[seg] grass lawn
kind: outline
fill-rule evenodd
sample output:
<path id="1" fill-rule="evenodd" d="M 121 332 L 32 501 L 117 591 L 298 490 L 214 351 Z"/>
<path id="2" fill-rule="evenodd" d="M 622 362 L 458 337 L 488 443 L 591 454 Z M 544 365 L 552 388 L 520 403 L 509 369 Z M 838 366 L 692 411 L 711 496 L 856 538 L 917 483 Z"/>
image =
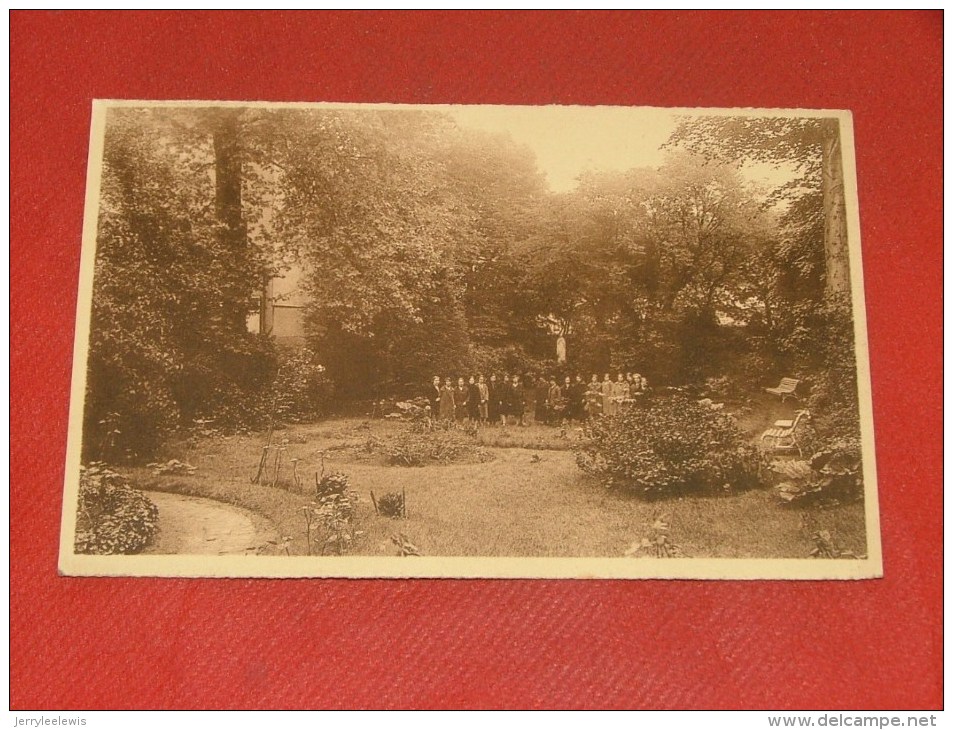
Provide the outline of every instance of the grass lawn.
<path id="1" fill-rule="evenodd" d="M 571 447 L 582 436 L 576 427 L 535 426 L 482 429 L 476 439 L 493 457 L 489 462 L 419 467 L 389 466 L 380 450 L 405 425 L 386 420 L 333 419 L 274 432 L 273 440 L 286 446 L 280 478 L 273 487 L 271 462 L 263 485 L 251 485 L 266 437 L 262 434 L 203 439 L 193 446 L 172 443 L 163 458 L 178 458 L 199 468 L 192 476 L 157 476 L 142 468 L 128 471 L 145 488 L 213 498 L 252 510 L 272 521 L 280 535 L 292 538 L 286 549 L 293 554 L 306 554 L 305 523 L 300 508 L 311 500 L 316 471 L 324 470 L 345 472 L 361 499 L 355 521 L 361 533 L 350 552 L 354 554 L 395 555 L 390 536 L 402 533 L 427 556 L 621 556 L 631 544 L 649 535 L 651 522 L 662 513 L 669 516 L 671 540 L 689 557 L 806 558 L 813 547 L 811 529 L 830 529 L 840 547 L 863 555 L 866 551 L 863 504 L 858 503 L 810 512 L 782 505 L 768 488 L 724 497 L 690 497 L 651 501 L 603 488 L 576 467 Z M 379 497 L 385 492 L 405 491 L 408 516 L 406 520 L 376 516 L 370 497 L 371 489 Z M 754 435 L 774 418 L 789 416 L 792 406 L 756 402 L 742 420 Z M 291 480 L 291 458 L 299 458 L 300 488 Z"/>

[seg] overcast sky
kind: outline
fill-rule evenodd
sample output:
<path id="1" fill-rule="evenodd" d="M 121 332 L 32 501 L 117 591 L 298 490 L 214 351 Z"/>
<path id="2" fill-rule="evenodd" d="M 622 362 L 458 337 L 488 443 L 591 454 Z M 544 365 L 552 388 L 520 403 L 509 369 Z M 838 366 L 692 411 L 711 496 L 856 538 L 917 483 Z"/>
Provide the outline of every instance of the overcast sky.
<path id="1" fill-rule="evenodd" d="M 583 107 L 561 106 L 521 107 L 493 106 L 458 106 L 443 108 L 462 126 L 494 132 L 507 132 L 519 143 L 526 144 L 535 152 L 540 168 L 545 174 L 553 191 L 562 192 L 572 189 L 579 174 L 589 169 L 599 171 L 622 171 L 637 167 L 657 167 L 664 162 L 665 153 L 661 148 L 676 126 L 676 117 L 670 110 L 640 107 Z M 790 171 L 765 165 L 750 165 L 744 171 L 745 177 L 754 182 L 776 185 L 790 180 Z"/>

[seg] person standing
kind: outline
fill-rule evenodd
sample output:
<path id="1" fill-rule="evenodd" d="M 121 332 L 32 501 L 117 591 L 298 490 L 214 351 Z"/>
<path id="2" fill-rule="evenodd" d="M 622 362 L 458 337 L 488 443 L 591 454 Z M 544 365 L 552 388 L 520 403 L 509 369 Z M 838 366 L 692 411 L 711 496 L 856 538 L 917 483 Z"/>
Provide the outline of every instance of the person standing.
<path id="1" fill-rule="evenodd" d="M 524 387 L 518 375 L 514 375 L 512 381 L 512 414 L 517 420 L 519 426 L 524 426 Z"/>
<path id="2" fill-rule="evenodd" d="M 495 374 L 490 376 L 490 381 L 488 385 L 488 394 L 487 415 L 489 423 L 495 424 L 499 418 L 500 412 L 499 402 L 500 392 L 500 385 Z"/>
<path id="3" fill-rule="evenodd" d="M 602 400 L 602 411 L 604 415 L 609 416 L 615 415 L 615 405 L 612 399 L 613 398 L 614 386 L 609 373 L 605 373 L 601 386 Z"/>
<path id="4" fill-rule="evenodd" d="M 479 403 L 478 415 L 481 423 L 487 424 L 489 417 L 489 388 L 485 381 L 484 375 L 480 375 L 477 384 Z"/>
<path id="5" fill-rule="evenodd" d="M 560 413 L 562 419 L 568 421 L 572 419 L 573 413 L 573 384 L 572 377 L 567 375 L 563 380 L 560 397 L 561 405 Z"/>
<path id="6" fill-rule="evenodd" d="M 455 414 L 455 407 L 454 400 L 455 390 L 453 386 L 451 377 L 447 377 L 443 388 L 441 392 L 439 418 L 443 421 L 453 421 Z"/>
<path id="7" fill-rule="evenodd" d="M 600 414 L 602 401 L 601 398 L 601 387 L 597 375 L 593 374 L 587 388 L 586 395 L 586 408 L 588 416 L 592 418 Z"/>
<path id="8" fill-rule="evenodd" d="M 639 394 L 642 390 L 641 383 L 641 376 L 637 373 L 632 373 L 632 381 L 630 389 L 630 396 L 635 396 Z"/>
<path id="9" fill-rule="evenodd" d="M 550 378 L 547 392 L 546 403 L 549 423 L 553 424 L 557 424 L 559 420 L 559 406 L 562 395 L 562 391 L 555 376 Z"/>
<path id="10" fill-rule="evenodd" d="M 439 408 L 441 396 L 441 382 L 439 376 L 434 376 L 432 380 L 432 384 L 428 390 L 427 397 L 430 410 L 429 413 L 430 418 L 436 420 L 439 416 Z"/>
<path id="11" fill-rule="evenodd" d="M 627 402 L 630 390 L 629 385 L 625 380 L 624 374 L 620 372 L 617 377 L 617 381 L 613 387 L 613 398 L 615 405 L 616 413 L 622 412 L 623 405 Z"/>
<path id="12" fill-rule="evenodd" d="M 459 377 L 454 393 L 455 415 L 456 422 L 462 422 L 466 420 L 468 412 L 468 387 L 463 377 Z"/>
<path id="13" fill-rule="evenodd" d="M 532 425 L 535 421 L 536 417 L 537 395 L 537 389 L 534 376 L 528 375 L 523 388 L 523 419 L 524 425 Z"/>
<path id="14" fill-rule="evenodd" d="M 475 377 L 471 376 L 469 379 L 467 408 L 469 420 L 474 423 L 478 422 L 480 417 L 480 392 Z"/>
<path id="15" fill-rule="evenodd" d="M 570 419 L 576 421 L 580 421 L 584 420 L 585 410 L 585 402 L 586 388 L 581 375 L 577 374 L 573 383 L 570 389 Z"/>
<path id="16" fill-rule="evenodd" d="M 548 400 L 548 395 L 550 380 L 541 375 L 536 378 L 535 385 L 535 396 L 536 408 L 535 413 L 536 421 L 544 424 L 549 422 L 551 415 Z"/>
<path id="17" fill-rule="evenodd" d="M 500 387 L 499 396 L 499 409 L 500 421 L 502 426 L 507 426 L 509 417 L 513 414 L 513 398 L 514 398 L 512 386 L 509 375 L 504 374 Z"/>

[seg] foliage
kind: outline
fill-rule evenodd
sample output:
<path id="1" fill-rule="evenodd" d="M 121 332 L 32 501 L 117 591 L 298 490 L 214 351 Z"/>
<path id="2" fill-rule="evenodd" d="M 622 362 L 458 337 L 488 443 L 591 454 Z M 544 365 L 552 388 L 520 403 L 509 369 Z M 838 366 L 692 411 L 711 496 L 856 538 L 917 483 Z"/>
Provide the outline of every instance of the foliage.
<path id="1" fill-rule="evenodd" d="M 276 419 L 281 422 L 295 423 L 315 419 L 326 414 L 330 409 L 334 393 L 334 386 L 325 373 L 325 367 L 320 364 L 317 354 L 307 348 L 288 348 L 280 352 L 276 376 L 270 387 L 272 395 Z"/>
<path id="2" fill-rule="evenodd" d="M 809 535 L 811 541 L 814 545 L 808 557 L 813 558 L 831 559 L 850 558 L 861 558 L 854 551 L 843 548 L 835 533 L 832 529 L 825 529 L 820 526 L 816 517 L 810 513 L 806 513 L 802 519 L 802 526 Z"/>
<path id="3" fill-rule="evenodd" d="M 625 488 L 647 495 L 658 496 L 697 492 L 719 493 L 746 488 L 754 483 L 757 469 L 757 450 L 751 445 L 730 416 L 702 405 L 684 396 L 677 394 L 633 405 L 615 416 L 592 420 L 587 428 L 588 443 L 577 450 L 577 462 L 582 469 L 600 478 L 607 486 Z"/>
<path id="4" fill-rule="evenodd" d="M 710 159 L 736 162 L 749 161 L 788 166 L 795 174 L 791 181 L 775 190 L 772 197 L 788 203 L 784 221 L 787 234 L 782 244 L 782 258 L 795 265 L 789 269 L 795 275 L 786 282 L 795 290 L 808 283 L 823 284 L 826 298 L 849 294 L 847 239 L 843 172 L 839 122 L 836 118 L 763 117 L 727 117 L 685 117 L 668 141 Z"/>
<path id="5" fill-rule="evenodd" d="M 376 498 L 376 507 L 379 514 L 388 517 L 402 517 L 406 516 L 405 503 L 405 496 L 403 492 L 389 492 L 383 494 L 378 498 Z"/>
<path id="6" fill-rule="evenodd" d="M 399 533 L 390 537 L 391 541 L 398 549 L 397 555 L 402 557 L 407 556 L 418 556 L 422 555 L 418 547 L 407 538 L 403 533 Z"/>
<path id="7" fill-rule="evenodd" d="M 796 460 L 775 460 L 770 468 L 786 479 L 775 487 L 779 496 L 785 503 L 800 504 L 834 504 L 859 499 L 862 495 L 861 444 L 857 439 L 843 439 L 827 443 L 806 461 Z"/>
<path id="8" fill-rule="evenodd" d="M 345 488 L 341 491 L 332 491 L 320 492 L 316 500 L 301 508 L 305 519 L 308 554 L 312 555 L 314 550 L 320 550 L 319 554 L 324 554 L 330 551 L 340 555 L 344 555 L 362 533 L 356 529 L 353 522 L 356 506 L 359 500 L 357 493 L 353 490 Z"/>
<path id="9" fill-rule="evenodd" d="M 103 440 L 108 413 L 117 413 L 117 452 L 150 454 L 166 435 L 183 423 L 216 410 L 223 426 L 231 409 L 240 411 L 246 393 L 260 387 L 269 374 L 269 345 L 245 332 L 244 313 L 236 309 L 237 290 L 243 304 L 259 279 L 260 250 L 252 245 L 236 248 L 235 238 L 223 235 L 223 222 L 216 209 L 215 167 L 211 112 L 196 109 L 188 113 L 187 125 L 160 109 L 112 109 L 109 114 L 104 148 L 103 175 L 98 225 L 84 431 L 84 456 L 115 458 L 116 454 L 92 453 Z"/>
<path id="10" fill-rule="evenodd" d="M 385 447 L 389 463 L 400 466 L 417 467 L 432 464 L 448 464 L 464 462 L 485 462 L 493 457 L 484 449 L 478 446 L 472 436 L 465 433 L 463 429 L 434 423 L 433 429 L 407 428 L 395 436 Z"/>
<path id="11" fill-rule="evenodd" d="M 344 494 L 350 489 L 350 479 L 344 472 L 333 472 L 321 476 L 317 481 L 315 494 L 317 500 L 329 495 Z"/>
<path id="12" fill-rule="evenodd" d="M 625 552 L 625 557 L 634 557 L 646 554 L 653 557 L 662 558 L 683 557 L 683 553 L 680 547 L 672 541 L 670 534 L 670 516 L 665 513 L 656 517 L 651 526 L 648 535 L 631 545 Z"/>
<path id="13" fill-rule="evenodd" d="M 518 344 L 511 344 L 504 346 L 499 346 L 479 344 L 472 344 L 469 350 L 468 361 L 473 372 L 483 374 L 488 377 L 493 374 L 515 374 L 540 373 L 551 367 L 551 363 L 547 363 L 541 358 L 535 357 L 526 352 L 525 348 Z"/>
<path id="14" fill-rule="evenodd" d="M 74 548 L 76 553 L 91 554 L 133 554 L 141 552 L 155 534 L 158 526 L 158 511 L 155 505 L 125 478 L 96 461 L 81 468 L 80 476 L 76 530 Z"/>
<path id="15" fill-rule="evenodd" d="M 158 476 L 163 475 L 192 475 L 198 468 L 174 458 L 164 462 L 147 463 L 147 468 L 151 469 L 154 475 Z"/>
<path id="16" fill-rule="evenodd" d="M 813 380 L 812 405 L 832 439 L 856 433 L 856 387 L 849 322 L 827 283 L 829 255 L 838 242 L 831 220 L 836 120 L 696 116 L 679 124 L 660 168 L 584 174 L 571 192 L 550 194 L 531 152 L 505 136 L 466 131 L 444 114 L 421 110 L 190 108 L 111 109 L 107 125 L 96 258 L 84 441 L 85 459 L 151 454 L 168 434 L 197 418 L 212 418 L 221 431 L 312 419 L 327 412 L 333 399 L 417 396 L 434 375 L 551 370 L 557 334 L 568 340 L 568 372 L 600 373 L 610 369 L 640 372 L 655 384 L 679 384 L 722 375 L 740 386 L 783 371 Z M 308 350 L 280 352 L 268 338 L 248 334 L 245 320 L 263 280 L 295 264 L 303 268 Z M 752 161 L 789 167 L 793 183 L 769 191 L 744 182 L 739 164 Z M 420 447 L 409 458 L 429 458 Z"/>

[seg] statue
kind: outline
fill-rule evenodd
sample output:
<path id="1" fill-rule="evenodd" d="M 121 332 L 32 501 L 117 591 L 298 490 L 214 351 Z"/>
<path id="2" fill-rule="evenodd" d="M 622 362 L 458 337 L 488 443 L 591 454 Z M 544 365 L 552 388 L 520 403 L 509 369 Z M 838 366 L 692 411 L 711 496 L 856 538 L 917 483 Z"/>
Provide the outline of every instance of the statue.
<path id="1" fill-rule="evenodd" d="M 557 360 L 560 364 L 564 364 L 566 361 L 566 340 L 561 334 L 556 341 L 556 356 Z"/>

